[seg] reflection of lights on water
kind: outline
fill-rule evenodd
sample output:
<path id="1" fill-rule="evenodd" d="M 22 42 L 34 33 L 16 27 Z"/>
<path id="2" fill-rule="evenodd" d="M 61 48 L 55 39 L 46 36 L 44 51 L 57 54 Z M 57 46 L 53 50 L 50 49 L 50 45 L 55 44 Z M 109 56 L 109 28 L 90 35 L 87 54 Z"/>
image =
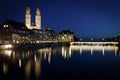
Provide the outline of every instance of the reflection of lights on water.
<path id="1" fill-rule="evenodd" d="M 46 52 L 44 55 L 44 59 L 46 59 Z"/>
<path id="2" fill-rule="evenodd" d="M 37 58 L 35 65 L 34 63 L 35 67 L 35 72 L 36 80 L 39 80 L 41 75 L 41 60 L 40 62 Z"/>
<path id="3" fill-rule="evenodd" d="M 0 45 L 0 49 L 10 49 L 14 46 L 11 44 L 3 44 L 5 45 Z"/>
<path id="4" fill-rule="evenodd" d="M 26 80 L 30 80 L 31 76 L 32 75 L 30 74 L 35 74 L 36 80 L 39 80 L 41 72 L 41 61 L 38 59 L 37 58 L 35 63 L 31 62 L 33 61 L 31 60 L 26 63 L 25 70 L 25 74 Z M 34 72 L 32 73 L 31 70 L 34 69 Z M 33 66 L 35 67 L 32 67 Z"/>
<path id="5" fill-rule="evenodd" d="M 25 56 L 23 53 L 22 56 L 23 60 Z"/>
<path id="6" fill-rule="evenodd" d="M 34 60 L 36 63 L 36 55 L 34 55 Z"/>
<path id="7" fill-rule="evenodd" d="M 8 56 L 11 56 L 12 52 L 12 50 L 4 50 L 4 54 Z"/>
<path id="8" fill-rule="evenodd" d="M 44 59 L 46 59 L 47 58 L 49 65 L 51 61 L 51 52 L 49 52 L 47 56 L 47 54 L 44 54 Z"/>
<path id="9" fill-rule="evenodd" d="M 62 55 L 65 59 L 66 57 L 67 53 L 66 55 L 66 50 L 63 46 L 62 49 Z"/>
<path id="10" fill-rule="evenodd" d="M 80 46 L 80 56 L 82 53 L 82 46 Z"/>
<path id="11" fill-rule="evenodd" d="M 8 65 L 5 63 L 3 63 L 3 72 L 5 75 L 8 71 Z"/>
<path id="12" fill-rule="evenodd" d="M 71 50 L 71 46 L 69 49 L 65 47 L 62 47 L 62 58 L 63 56 L 66 60 L 67 57 L 67 59 L 71 57 L 72 53 Z"/>
<path id="13" fill-rule="evenodd" d="M 106 46 L 96 45 L 92 46 L 88 45 L 84 45 L 80 46 L 76 45 L 71 45 L 73 46 L 70 46 L 71 51 L 74 50 L 80 50 L 80 55 L 81 55 L 83 50 L 88 51 L 86 50 L 90 50 L 91 54 L 92 55 L 94 51 L 102 51 L 103 57 L 104 55 L 106 50 L 107 51 L 115 51 L 115 55 L 116 55 L 118 48 L 119 47 L 112 45 L 111 47 L 110 45 Z"/>
<path id="14" fill-rule="evenodd" d="M 6 49 L 14 47 L 10 44 L 6 44 L 8 45 L 4 45 L 5 50 Z"/>
<path id="15" fill-rule="evenodd" d="M 26 64 L 25 68 L 25 72 L 26 80 L 30 80 L 31 67 L 31 61 L 28 61 Z"/>
<path id="16" fill-rule="evenodd" d="M 105 50 L 104 52 L 104 47 L 102 47 L 102 53 L 104 57 Z"/>
<path id="17" fill-rule="evenodd" d="M 91 47 L 91 55 L 93 55 L 93 47 Z"/>
<path id="18" fill-rule="evenodd" d="M 48 54 L 46 53 L 51 53 L 51 48 L 42 48 L 44 49 L 39 49 L 38 52 L 41 53 L 45 53 Z"/>
<path id="19" fill-rule="evenodd" d="M 21 59 L 19 59 L 19 66 L 21 69 L 22 64 L 21 66 Z"/>
<path id="20" fill-rule="evenodd" d="M 13 56 L 15 56 L 15 52 L 13 52 Z"/>
<path id="21" fill-rule="evenodd" d="M 49 54 L 48 59 L 49 65 L 51 61 L 51 54 L 50 56 Z"/>
<path id="22" fill-rule="evenodd" d="M 66 59 L 66 54 L 67 56 L 66 51 L 65 49 L 64 56 Z"/>
<path id="23" fill-rule="evenodd" d="M 62 47 L 62 56 L 64 53 L 64 47 Z"/>
<path id="24" fill-rule="evenodd" d="M 117 49 L 115 49 L 115 57 L 117 54 Z"/>
<path id="25" fill-rule="evenodd" d="M 12 51 L 10 49 L 8 52 L 9 57 L 12 53 Z"/>
<path id="26" fill-rule="evenodd" d="M 71 57 L 71 48 L 69 48 L 69 57 Z"/>

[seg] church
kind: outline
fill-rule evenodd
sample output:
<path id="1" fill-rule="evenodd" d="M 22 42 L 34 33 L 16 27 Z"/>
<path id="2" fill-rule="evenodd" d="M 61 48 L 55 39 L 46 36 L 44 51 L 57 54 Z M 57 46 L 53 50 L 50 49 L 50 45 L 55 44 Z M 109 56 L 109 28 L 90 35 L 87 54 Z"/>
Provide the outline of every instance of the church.
<path id="1" fill-rule="evenodd" d="M 25 25 L 26 25 L 28 29 L 41 29 L 41 18 L 40 9 L 38 7 L 36 10 L 35 20 L 35 24 L 32 24 L 31 21 L 31 15 L 30 8 L 28 7 L 26 8 L 25 21 Z"/>
<path id="2" fill-rule="evenodd" d="M 74 33 L 69 31 L 64 31 L 60 33 L 59 33 L 58 37 L 55 31 L 50 29 L 42 29 L 41 26 L 41 15 L 40 10 L 38 7 L 36 10 L 35 19 L 35 23 L 33 24 L 32 22 L 30 8 L 28 7 L 26 8 L 25 17 L 25 23 L 22 23 L 10 20 L 5 20 L 3 24 L 1 25 L 0 26 L 0 44 L 7 43 L 16 43 L 14 44 L 18 43 L 16 44 L 21 43 L 41 43 L 42 41 L 51 42 L 49 41 L 53 42 L 56 41 L 63 42 L 67 42 L 74 41 Z"/>

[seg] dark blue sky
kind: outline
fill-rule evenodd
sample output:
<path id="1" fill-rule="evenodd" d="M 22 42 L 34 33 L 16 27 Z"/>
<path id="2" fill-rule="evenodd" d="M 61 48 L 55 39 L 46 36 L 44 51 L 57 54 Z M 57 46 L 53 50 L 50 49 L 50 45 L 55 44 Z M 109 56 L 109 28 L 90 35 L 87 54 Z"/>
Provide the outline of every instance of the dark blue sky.
<path id="1" fill-rule="evenodd" d="M 9 19 L 17 21 L 24 23 L 25 13 L 25 11 L 26 7 L 30 7 L 32 15 L 33 20 L 32 20 L 34 23 L 34 19 L 36 8 L 39 7 L 41 11 L 42 19 L 42 27 L 43 29 L 50 28 L 56 31 L 57 33 L 65 29 L 69 29 L 75 32 L 75 35 L 80 38 L 101 38 L 112 37 L 117 36 L 120 32 L 120 0 L 2 0 L 4 1 L 0 2 L 0 21 L 1 25 L 3 23 L 5 19 Z"/>

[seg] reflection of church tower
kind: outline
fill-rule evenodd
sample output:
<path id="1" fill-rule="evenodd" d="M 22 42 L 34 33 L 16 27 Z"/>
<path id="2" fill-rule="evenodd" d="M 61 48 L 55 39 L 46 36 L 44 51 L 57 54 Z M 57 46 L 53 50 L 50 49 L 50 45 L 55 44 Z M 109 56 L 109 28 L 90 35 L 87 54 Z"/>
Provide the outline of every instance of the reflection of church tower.
<path id="1" fill-rule="evenodd" d="M 30 8 L 28 6 L 26 9 L 25 20 L 25 24 L 28 28 L 29 29 L 41 29 L 41 17 L 39 8 L 36 9 L 35 24 L 36 25 L 31 25 L 31 19 Z"/>

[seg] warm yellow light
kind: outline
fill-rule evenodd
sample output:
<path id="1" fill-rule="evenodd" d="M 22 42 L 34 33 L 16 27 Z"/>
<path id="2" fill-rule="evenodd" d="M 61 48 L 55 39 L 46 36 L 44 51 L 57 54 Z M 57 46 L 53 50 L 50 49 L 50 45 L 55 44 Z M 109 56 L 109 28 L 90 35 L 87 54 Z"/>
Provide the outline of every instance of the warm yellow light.
<path id="1" fill-rule="evenodd" d="M 4 48 L 10 48 L 14 47 L 10 44 L 8 44 L 4 46 L 6 47 Z"/>
<path id="2" fill-rule="evenodd" d="M 8 56 L 10 57 L 12 53 L 12 50 L 4 50 L 3 53 Z"/>
<path id="3" fill-rule="evenodd" d="M 21 59 L 19 59 L 19 66 L 21 69 L 21 63 L 22 65 L 21 60 Z"/>
<path id="4" fill-rule="evenodd" d="M 8 71 L 8 66 L 5 62 L 3 65 L 3 71 L 5 75 Z"/>

